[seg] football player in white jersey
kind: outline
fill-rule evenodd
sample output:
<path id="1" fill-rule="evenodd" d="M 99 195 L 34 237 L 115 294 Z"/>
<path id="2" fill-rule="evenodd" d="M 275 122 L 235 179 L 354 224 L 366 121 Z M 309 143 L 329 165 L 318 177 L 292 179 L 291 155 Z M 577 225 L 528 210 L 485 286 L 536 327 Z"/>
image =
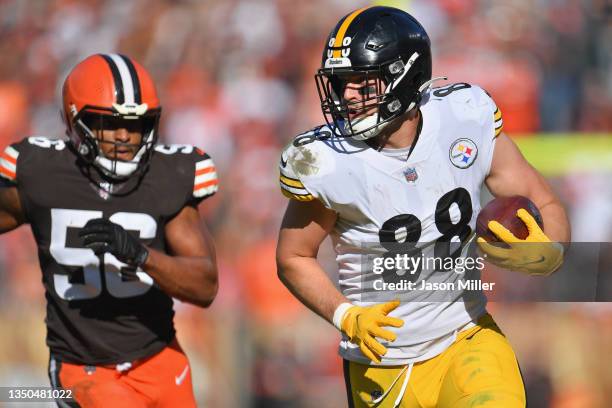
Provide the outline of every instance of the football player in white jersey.
<path id="1" fill-rule="evenodd" d="M 344 16 L 330 33 L 316 79 L 326 124 L 296 137 L 282 152 L 280 164 L 281 191 L 290 199 L 280 231 L 277 255 L 279 277 L 301 302 L 342 331 L 340 353 L 343 358 L 349 406 L 408 407 L 525 407 L 524 386 L 514 352 L 486 309 L 486 297 L 481 290 L 455 289 L 468 275 L 479 278 L 479 261 L 467 266 L 476 218 L 480 210 L 479 195 L 484 182 L 495 196 L 523 195 L 531 199 L 540 210 L 546 225 L 544 232 L 525 210 L 518 214 L 530 230 L 526 242 L 537 243 L 537 260 L 532 245 L 514 245 L 504 252 L 479 241 L 482 251 L 504 266 L 532 274 L 550 274 L 562 264 L 564 242 L 569 242 L 569 227 L 565 211 L 542 176 L 523 157 L 513 142 L 502 133 L 502 115 L 489 95 L 475 84 L 459 83 L 432 89 L 430 40 L 418 21 L 403 11 L 388 7 L 365 7 Z M 339 292 L 316 260 L 319 245 L 330 234 L 338 258 Z M 494 221 L 489 226 L 501 240 L 522 242 Z M 411 290 L 426 283 L 451 291 Z M 424 264 L 426 259 L 452 260 L 450 266 Z"/>

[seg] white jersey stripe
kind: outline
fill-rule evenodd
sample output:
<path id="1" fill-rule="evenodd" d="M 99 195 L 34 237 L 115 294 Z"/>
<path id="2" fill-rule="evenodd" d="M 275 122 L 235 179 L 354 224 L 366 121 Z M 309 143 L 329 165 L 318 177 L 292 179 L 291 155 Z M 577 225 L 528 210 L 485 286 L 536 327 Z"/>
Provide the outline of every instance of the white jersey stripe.
<path id="1" fill-rule="evenodd" d="M 17 159 L 19 155 L 19 152 L 11 146 L 8 146 L 5 150 L 5 152 L 6 154 L 14 159 Z"/>
<path id="2" fill-rule="evenodd" d="M 195 181 L 194 184 L 196 185 L 215 179 L 217 179 L 217 175 L 215 171 L 210 173 L 206 173 L 195 177 Z"/>
<path id="3" fill-rule="evenodd" d="M 214 194 L 218 189 L 218 185 L 214 185 L 207 187 L 198 189 L 193 192 L 194 197 L 201 197 Z"/>
<path id="4" fill-rule="evenodd" d="M 211 159 L 205 159 L 207 160 L 203 160 L 196 163 L 196 170 L 200 170 L 204 168 L 213 166 L 214 168 L 214 165 Z"/>

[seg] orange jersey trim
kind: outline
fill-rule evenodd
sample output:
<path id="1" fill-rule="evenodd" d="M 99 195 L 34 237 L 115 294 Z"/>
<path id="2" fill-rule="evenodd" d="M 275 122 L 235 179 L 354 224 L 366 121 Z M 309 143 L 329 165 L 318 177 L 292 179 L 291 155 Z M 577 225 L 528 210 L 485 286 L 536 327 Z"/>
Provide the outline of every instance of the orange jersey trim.
<path id="1" fill-rule="evenodd" d="M 14 180 L 16 177 L 16 173 L 11 171 L 4 167 L 0 166 L 0 174 L 1 174 L 12 180 Z"/>
<path id="2" fill-rule="evenodd" d="M 215 167 L 214 166 L 210 166 L 202 169 L 197 170 L 195 174 L 196 174 L 196 176 L 202 175 L 208 173 L 214 172 L 215 171 Z"/>
<path id="3" fill-rule="evenodd" d="M 208 181 L 195 185 L 194 190 L 194 192 L 202 188 L 211 187 L 209 186 L 217 185 L 218 183 L 218 179 L 214 179 L 209 181 Z"/>
<path id="4" fill-rule="evenodd" d="M 14 158 L 9 155 L 5 152 L 0 156 L 0 157 L 15 165 L 17 164 L 17 159 Z"/>

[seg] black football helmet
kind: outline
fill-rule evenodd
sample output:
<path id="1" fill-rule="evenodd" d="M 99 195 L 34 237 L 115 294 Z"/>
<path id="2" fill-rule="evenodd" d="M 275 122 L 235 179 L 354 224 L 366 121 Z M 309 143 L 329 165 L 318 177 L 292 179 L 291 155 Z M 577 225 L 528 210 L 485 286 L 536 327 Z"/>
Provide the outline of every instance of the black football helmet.
<path id="1" fill-rule="evenodd" d="M 432 67 L 430 45 L 430 40 L 425 30 L 416 19 L 404 11 L 390 7 L 375 6 L 356 10 L 342 18 L 329 35 L 322 57 L 322 64 L 315 77 L 323 114 L 328 125 L 335 129 L 336 134 L 362 140 L 375 136 L 389 123 L 418 105 L 421 98 L 421 92 L 431 84 Z M 360 90 L 361 100 L 356 101 L 344 100 L 344 94 L 348 82 L 365 84 Z M 368 115 L 371 110 L 376 112 Z"/>

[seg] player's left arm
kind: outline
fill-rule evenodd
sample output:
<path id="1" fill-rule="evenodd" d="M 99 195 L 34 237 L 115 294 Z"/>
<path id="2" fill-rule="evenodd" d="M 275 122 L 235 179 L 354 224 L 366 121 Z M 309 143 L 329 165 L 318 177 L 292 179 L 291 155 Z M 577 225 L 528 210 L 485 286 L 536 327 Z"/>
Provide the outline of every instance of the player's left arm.
<path id="1" fill-rule="evenodd" d="M 483 238 L 479 237 L 478 242 L 480 249 L 489 256 L 489 261 L 499 266 L 533 275 L 548 275 L 558 270 L 563 261 L 564 252 L 569 244 L 570 238 L 570 227 L 565 210 L 547 182 L 541 174 L 527 162 L 516 145 L 509 137 L 502 133 L 495 144 L 490 171 L 485 180 L 486 185 L 494 196 L 507 196 L 520 195 L 528 198 L 539 208 L 544 224 L 544 230 L 541 229 L 533 217 L 524 209 L 519 209 L 516 215 L 525 223 L 529 233 L 524 240 L 519 239 L 496 221 L 489 222 L 488 228 L 500 239 L 509 245 L 510 249 L 496 247 L 487 243 Z"/>
<path id="2" fill-rule="evenodd" d="M 171 254 L 166 254 L 157 250 L 148 248 L 148 256 L 142 267 L 155 281 L 162 290 L 172 297 L 203 307 L 208 307 L 213 302 L 218 290 L 218 275 L 214 245 L 212 238 L 203 222 L 201 221 L 196 207 L 187 205 L 171 221 L 166 224 L 165 231 L 167 245 Z"/>
<path id="3" fill-rule="evenodd" d="M 544 232 L 551 241 L 566 244 L 570 242 L 570 226 L 565 209 L 545 179 L 524 157 L 514 142 L 502 132 L 498 137 L 495 145 L 491 167 L 489 174 L 484 181 L 494 197 L 503 196 L 521 195 L 530 199 L 540 211 L 544 222 Z"/>

